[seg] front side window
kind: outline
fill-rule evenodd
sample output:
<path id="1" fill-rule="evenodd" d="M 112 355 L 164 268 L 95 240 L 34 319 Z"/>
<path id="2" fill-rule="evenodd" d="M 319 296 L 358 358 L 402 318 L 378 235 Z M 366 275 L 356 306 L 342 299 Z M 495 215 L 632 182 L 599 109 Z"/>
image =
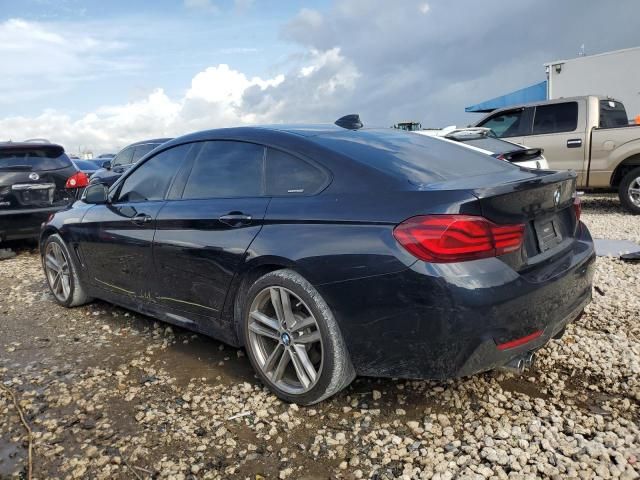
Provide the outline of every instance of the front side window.
<path id="1" fill-rule="evenodd" d="M 155 144 L 142 144 L 144 145 L 140 145 L 136 146 L 131 162 L 131 163 L 135 163 L 141 158 L 152 150 L 158 145 Z"/>
<path id="2" fill-rule="evenodd" d="M 478 126 L 480 126 L 491 129 L 494 134 L 499 138 L 506 137 L 512 137 L 522 135 L 522 126 L 524 115 L 524 109 L 519 109 L 521 110 L 507 112 L 494 116 Z"/>
<path id="3" fill-rule="evenodd" d="M 118 202 L 135 202 L 161 200 L 163 199 L 172 180 L 190 149 L 191 144 L 185 144 L 168 149 L 154 156 L 132 172 L 124 181 L 118 195 Z"/>
<path id="4" fill-rule="evenodd" d="M 226 198 L 237 197 L 254 197 L 263 195 L 262 183 L 264 152 L 264 147 L 256 144 L 232 141 L 210 141 L 205 143 L 195 161 L 184 190 L 182 199 Z"/>
<path id="5" fill-rule="evenodd" d="M 128 147 L 121 152 L 117 154 L 112 163 L 114 167 L 115 166 L 127 165 L 131 163 L 131 161 L 134 151 L 135 147 L 131 146 L 133 147 Z"/>
<path id="6" fill-rule="evenodd" d="M 578 106 L 577 102 L 568 102 L 536 106 L 533 126 L 533 135 L 558 133 L 575 131 L 577 127 L 578 113 Z"/>
<path id="7" fill-rule="evenodd" d="M 324 186 L 327 180 L 327 175 L 322 171 L 309 163 L 298 158 L 283 152 L 269 148 L 267 154 L 266 177 L 266 191 L 267 195 L 298 195 L 311 194 L 315 193 Z"/>

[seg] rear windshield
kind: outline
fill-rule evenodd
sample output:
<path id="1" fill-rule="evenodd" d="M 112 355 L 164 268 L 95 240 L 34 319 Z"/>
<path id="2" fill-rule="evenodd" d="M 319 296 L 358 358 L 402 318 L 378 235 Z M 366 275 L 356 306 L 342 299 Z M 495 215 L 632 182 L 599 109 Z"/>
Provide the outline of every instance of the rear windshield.
<path id="1" fill-rule="evenodd" d="M 0 170 L 6 170 L 14 168 L 37 171 L 48 170 L 54 170 L 68 167 L 72 165 L 70 160 L 61 147 L 50 146 L 50 147 L 0 148 Z"/>
<path id="2" fill-rule="evenodd" d="M 619 102 L 611 100 L 600 100 L 600 114 L 599 127 L 604 128 L 611 128 L 625 126 L 629 124 L 626 111 L 624 105 Z"/>
<path id="3" fill-rule="evenodd" d="M 471 150 L 466 147 L 415 133 L 381 129 L 340 132 L 312 137 L 313 141 L 364 164 L 393 175 L 402 177 L 419 186 L 450 179 L 501 172 L 513 168 L 510 164 L 495 159 L 488 155 Z"/>
<path id="4" fill-rule="evenodd" d="M 80 169 L 89 170 L 96 169 L 96 163 L 93 162 L 88 160 L 73 160 L 73 163 Z"/>
<path id="5" fill-rule="evenodd" d="M 492 153 L 503 153 L 523 149 L 517 145 L 494 138 L 488 137 L 484 137 L 482 138 L 474 138 L 467 140 L 462 140 L 458 138 L 453 139 L 474 147 L 486 150 Z"/>

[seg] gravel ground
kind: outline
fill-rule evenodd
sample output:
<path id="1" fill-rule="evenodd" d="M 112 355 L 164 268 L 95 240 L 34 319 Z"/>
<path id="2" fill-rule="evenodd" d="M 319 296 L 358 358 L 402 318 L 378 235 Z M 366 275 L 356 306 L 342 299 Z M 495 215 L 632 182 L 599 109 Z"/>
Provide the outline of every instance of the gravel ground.
<path id="1" fill-rule="evenodd" d="M 69 311 L 56 305 L 47 291 L 36 251 L 23 248 L 16 257 L 0 262 L 0 382 L 14 392 L 33 431 L 33 478 L 177 478 L 288 478 L 292 479 L 361 478 L 604 478 L 640 478 L 640 264 L 598 257 L 594 300 L 580 320 L 569 327 L 562 340 L 553 342 L 539 352 L 537 366 L 523 377 L 495 372 L 446 382 L 358 379 L 346 391 L 310 409 L 284 404 L 258 384 L 242 351 L 100 302 Z M 0 478 L 26 478 L 28 438 L 9 396 L 0 391 Z M 583 216 L 594 236 L 640 241 L 640 218 L 622 213 L 614 196 L 585 196 Z"/>

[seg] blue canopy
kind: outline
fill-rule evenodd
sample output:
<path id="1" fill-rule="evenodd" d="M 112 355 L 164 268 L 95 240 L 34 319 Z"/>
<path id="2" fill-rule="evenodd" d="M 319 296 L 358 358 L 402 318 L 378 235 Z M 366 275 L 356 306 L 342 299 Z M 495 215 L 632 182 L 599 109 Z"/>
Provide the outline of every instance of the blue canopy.
<path id="1" fill-rule="evenodd" d="M 475 105 L 470 106 L 465 108 L 465 112 L 490 112 L 496 109 L 524 103 L 547 100 L 547 80 L 534 85 L 497 97 Z"/>

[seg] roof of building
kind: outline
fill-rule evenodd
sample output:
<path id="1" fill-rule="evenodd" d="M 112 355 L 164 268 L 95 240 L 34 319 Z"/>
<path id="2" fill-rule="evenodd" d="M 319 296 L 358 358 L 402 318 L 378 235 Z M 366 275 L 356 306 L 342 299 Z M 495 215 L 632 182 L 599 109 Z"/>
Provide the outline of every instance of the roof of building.
<path id="1" fill-rule="evenodd" d="M 466 107 L 464 112 L 482 112 L 486 113 L 494 110 L 512 105 L 546 100 L 547 96 L 547 81 L 545 81 L 526 87 L 504 95 L 487 100 L 478 104 Z"/>

